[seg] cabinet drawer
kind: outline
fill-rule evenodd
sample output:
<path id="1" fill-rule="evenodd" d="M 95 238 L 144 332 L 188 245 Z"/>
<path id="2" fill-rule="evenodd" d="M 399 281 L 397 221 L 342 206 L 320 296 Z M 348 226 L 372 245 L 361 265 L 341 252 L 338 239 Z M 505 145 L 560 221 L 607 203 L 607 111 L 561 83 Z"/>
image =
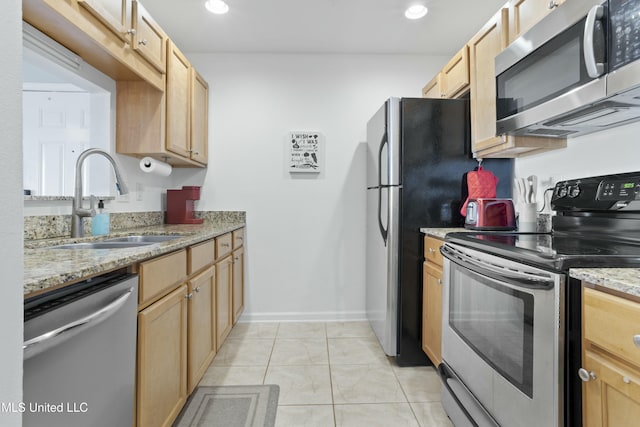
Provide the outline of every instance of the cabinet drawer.
<path id="1" fill-rule="evenodd" d="M 583 315 L 584 339 L 640 367 L 640 348 L 634 344 L 634 335 L 640 340 L 640 304 L 625 299 L 588 288 L 583 288 Z"/>
<path id="2" fill-rule="evenodd" d="M 424 254 L 425 260 L 436 264 L 442 266 L 443 262 L 441 253 L 440 252 L 440 248 L 444 242 L 442 240 L 430 236 L 426 236 L 425 239 L 424 250 Z"/>
<path id="3" fill-rule="evenodd" d="M 215 259 L 215 250 L 216 244 L 214 239 L 192 246 L 188 248 L 188 266 L 189 264 L 188 272 L 190 275 L 213 263 Z"/>
<path id="4" fill-rule="evenodd" d="M 216 244 L 216 259 L 220 259 L 231 253 L 232 247 L 232 233 L 228 233 L 215 238 Z"/>
<path id="5" fill-rule="evenodd" d="M 242 246 L 243 246 L 244 236 L 244 228 L 243 228 L 233 231 L 232 235 L 233 241 L 233 248 L 234 250 Z"/>
<path id="6" fill-rule="evenodd" d="M 140 263 L 139 268 L 140 285 L 139 288 L 139 305 L 149 301 L 185 280 L 187 276 L 187 253 L 185 249 L 147 261 Z"/>

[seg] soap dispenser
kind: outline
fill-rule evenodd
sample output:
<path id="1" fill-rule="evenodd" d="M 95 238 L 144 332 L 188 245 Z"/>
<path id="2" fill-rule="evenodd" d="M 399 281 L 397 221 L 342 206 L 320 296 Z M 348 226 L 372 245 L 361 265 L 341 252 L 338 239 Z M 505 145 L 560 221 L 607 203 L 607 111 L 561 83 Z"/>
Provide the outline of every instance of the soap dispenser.
<path id="1" fill-rule="evenodd" d="M 109 214 L 104 207 L 104 201 L 99 199 L 98 208 L 98 212 L 92 219 L 92 235 L 96 236 L 99 235 L 105 235 L 109 233 L 110 229 L 110 218 Z"/>

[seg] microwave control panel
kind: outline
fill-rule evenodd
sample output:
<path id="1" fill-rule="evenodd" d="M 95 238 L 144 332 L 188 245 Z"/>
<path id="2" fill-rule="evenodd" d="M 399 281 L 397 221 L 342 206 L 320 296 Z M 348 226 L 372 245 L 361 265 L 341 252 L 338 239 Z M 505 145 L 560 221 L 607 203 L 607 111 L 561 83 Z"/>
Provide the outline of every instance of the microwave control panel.
<path id="1" fill-rule="evenodd" d="M 640 15 L 640 2 L 633 0 L 610 0 L 609 5 L 609 10 L 611 26 L 609 30 L 611 36 L 609 61 L 610 71 L 612 71 L 635 60 L 640 58 L 640 19 L 636 18 Z"/>

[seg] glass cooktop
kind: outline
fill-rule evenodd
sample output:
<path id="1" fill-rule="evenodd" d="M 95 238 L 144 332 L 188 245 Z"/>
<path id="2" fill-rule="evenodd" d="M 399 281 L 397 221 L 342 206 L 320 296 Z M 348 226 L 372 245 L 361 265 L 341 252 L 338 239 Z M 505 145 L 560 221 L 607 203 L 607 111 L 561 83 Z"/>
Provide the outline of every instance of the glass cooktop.
<path id="1" fill-rule="evenodd" d="M 577 268 L 640 267 L 640 244 L 635 242 L 609 239 L 598 239 L 574 233 L 537 234 L 520 233 L 459 232 L 446 235 L 446 241 L 456 243 L 525 263 L 560 270 L 565 270 L 569 268 Z"/>

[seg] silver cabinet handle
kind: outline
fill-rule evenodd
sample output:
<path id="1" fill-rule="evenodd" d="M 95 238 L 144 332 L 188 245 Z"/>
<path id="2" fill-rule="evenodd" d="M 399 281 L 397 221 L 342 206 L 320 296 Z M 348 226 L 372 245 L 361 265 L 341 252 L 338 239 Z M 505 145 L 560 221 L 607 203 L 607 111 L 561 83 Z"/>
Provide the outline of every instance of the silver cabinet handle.
<path id="1" fill-rule="evenodd" d="M 132 29 L 134 28 L 127 30 L 126 33 L 130 35 L 135 35 L 136 33 L 136 29 Z"/>
<path id="2" fill-rule="evenodd" d="M 580 379 L 584 382 L 589 382 L 589 381 L 597 379 L 597 378 L 596 374 L 592 371 L 588 371 L 584 368 L 580 368 L 578 371 L 578 375 Z"/>
<path id="3" fill-rule="evenodd" d="M 193 296 L 193 293 L 190 293 L 185 295 L 185 299 L 190 300 L 192 300 Z"/>
<path id="4" fill-rule="evenodd" d="M 440 285 L 442 285 L 442 279 L 437 279 L 437 283 Z"/>
<path id="5" fill-rule="evenodd" d="M 640 348 L 640 335 L 634 335 L 633 339 L 634 345 L 638 348 Z"/>
<path id="6" fill-rule="evenodd" d="M 629 377 L 625 376 L 623 376 L 623 381 L 625 384 L 629 384 L 631 383 L 631 379 Z"/>
<path id="7" fill-rule="evenodd" d="M 548 5 L 548 9 L 553 9 L 559 6 L 559 4 L 554 0 L 550 0 Z"/>
<path id="8" fill-rule="evenodd" d="M 201 287 L 197 286 L 199 287 L 197 287 L 193 290 L 197 293 L 199 293 L 201 289 Z"/>
<path id="9" fill-rule="evenodd" d="M 143 39 L 139 41 L 138 42 L 139 45 L 143 45 L 146 46 L 148 42 L 147 39 Z"/>
<path id="10" fill-rule="evenodd" d="M 66 341 L 76 335 L 102 322 L 107 319 L 120 309 L 127 301 L 134 291 L 133 286 L 131 288 L 108 305 L 84 317 L 68 323 L 65 325 L 40 335 L 23 343 L 23 360 L 26 360 Z"/>

